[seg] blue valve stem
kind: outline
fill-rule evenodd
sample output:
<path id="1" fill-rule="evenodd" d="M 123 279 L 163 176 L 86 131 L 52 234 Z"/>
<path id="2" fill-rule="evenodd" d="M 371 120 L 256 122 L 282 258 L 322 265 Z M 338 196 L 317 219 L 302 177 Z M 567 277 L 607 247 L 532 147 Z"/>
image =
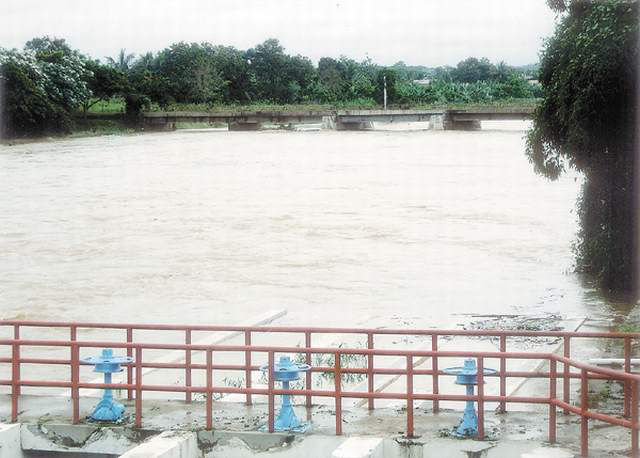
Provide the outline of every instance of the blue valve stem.
<path id="1" fill-rule="evenodd" d="M 291 409 L 291 405 L 290 396 L 289 394 L 284 394 L 282 398 L 282 408 L 283 410 L 287 409 Z M 289 381 L 284 381 L 282 382 L 283 386 L 283 390 L 289 390 Z"/>
<path id="2" fill-rule="evenodd" d="M 475 411 L 474 402 L 473 400 L 467 400 L 466 403 L 465 414 L 469 415 L 474 416 L 476 415 Z M 466 385 L 466 392 L 467 396 L 473 396 L 474 394 L 474 385 Z"/>
<path id="3" fill-rule="evenodd" d="M 108 401 L 112 401 L 113 399 L 112 389 L 107 387 L 104 391 L 103 400 Z M 105 374 L 104 372 L 104 383 L 107 384 L 111 384 L 112 382 L 112 375 L 110 372 L 106 372 Z"/>

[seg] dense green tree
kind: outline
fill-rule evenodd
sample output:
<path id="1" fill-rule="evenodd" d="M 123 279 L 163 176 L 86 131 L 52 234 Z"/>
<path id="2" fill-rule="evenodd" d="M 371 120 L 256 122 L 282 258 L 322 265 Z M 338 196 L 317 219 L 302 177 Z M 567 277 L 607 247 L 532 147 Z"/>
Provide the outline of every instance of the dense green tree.
<path id="1" fill-rule="evenodd" d="M 350 82 L 347 73 L 347 67 L 344 63 L 329 57 L 322 57 L 318 63 L 317 75 L 322 97 L 325 101 L 334 102 L 343 99 Z"/>
<path id="2" fill-rule="evenodd" d="M 201 103 L 211 103 L 221 100 L 225 83 L 220 72 L 216 67 L 213 58 L 215 51 L 211 45 L 207 43 L 200 44 L 180 42 L 174 44 L 160 52 L 156 58 L 157 72 L 160 76 L 166 78 L 169 83 L 168 92 L 178 102 Z"/>
<path id="3" fill-rule="evenodd" d="M 212 58 L 216 69 L 218 70 L 223 81 L 222 92 L 221 96 L 224 102 L 231 103 L 244 103 L 250 101 L 254 96 L 254 86 L 249 73 L 249 63 L 243 52 L 233 47 L 221 46 L 216 46 L 212 48 Z"/>
<path id="4" fill-rule="evenodd" d="M 496 68 L 488 59 L 484 58 L 478 59 L 474 57 L 470 57 L 457 64 L 456 68 L 451 71 L 451 76 L 454 81 L 466 83 L 494 79 L 496 75 Z"/>
<path id="5" fill-rule="evenodd" d="M 39 135 L 50 132 L 65 131 L 70 128 L 71 122 L 69 115 L 60 107 L 51 101 L 47 94 L 45 86 L 45 77 L 33 52 L 21 53 L 15 50 L 7 50 L 0 48 L 0 137 L 12 137 L 24 135 Z"/>
<path id="6" fill-rule="evenodd" d="M 2 105 L 2 125 L 3 135 L 38 135 L 58 131 L 68 131 L 72 125 L 72 113 L 88 101 L 92 94 L 88 84 L 93 75 L 86 65 L 86 59 L 77 51 L 70 48 L 64 39 L 45 37 L 33 38 L 26 44 L 23 52 L 2 50 L 0 54 L 0 75 L 5 96 Z"/>
<path id="7" fill-rule="evenodd" d="M 255 87 L 256 97 L 260 100 L 278 102 L 286 99 L 289 92 L 288 83 L 286 75 L 288 56 L 284 53 L 284 49 L 276 39 L 269 39 L 253 48 L 247 50 L 246 54 L 250 67 L 250 76 Z"/>
<path id="8" fill-rule="evenodd" d="M 25 44 L 24 50 L 34 53 L 36 57 L 40 54 L 47 54 L 59 52 L 64 55 L 80 55 L 78 51 L 74 50 L 67 44 L 65 39 L 56 37 L 52 38 L 47 36 L 33 38 Z"/>
<path id="9" fill-rule="evenodd" d="M 542 55 L 540 77 L 543 99 L 535 113 L 534 124 L 528 139 L 528 155 L 537 171 L 552 179 L 557 178 L 567 166 L 584 173 L 585 181 L 578 207 L 580 226 L 576 248 L 578 269 L 594 275 L 606 289 L 624 292 L 634 292 L 634 271 L 637 261 L 634 202 L 637 192 L 634 188 L 635 152 L 636 81 L 638 64 L 638 1 L 608 0 L 593 2 L 553 0 L 553 6 L 563 14 L 553 37 L 546 42 Z"/>
<path id="10" fill-rule="evenodd" d="M 33 53 L 44 78 L 44 88 L 51 101 L 67 112 L 71 113 L 89 100 L 92 94 L 89 85 L 89 80 L 94 76 L 87 66 L 87 59 L 76 50 L 71 49 L 64 39 L 45 37 L 35 38 L 25 44 L 25 53 Z"/>

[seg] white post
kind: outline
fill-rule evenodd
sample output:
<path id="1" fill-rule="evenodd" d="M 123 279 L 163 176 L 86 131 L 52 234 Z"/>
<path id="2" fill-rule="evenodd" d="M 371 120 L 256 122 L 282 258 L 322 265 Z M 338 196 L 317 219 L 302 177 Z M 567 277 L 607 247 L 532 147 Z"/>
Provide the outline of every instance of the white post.
<path id="1" fill-rule="evenodd" d="M 386 79 L 386 75 L 383 75 L 383 79 L 384 87 L 383 92 L 384 108 L 385 112 L 387 109 L 387 90 Z"/>

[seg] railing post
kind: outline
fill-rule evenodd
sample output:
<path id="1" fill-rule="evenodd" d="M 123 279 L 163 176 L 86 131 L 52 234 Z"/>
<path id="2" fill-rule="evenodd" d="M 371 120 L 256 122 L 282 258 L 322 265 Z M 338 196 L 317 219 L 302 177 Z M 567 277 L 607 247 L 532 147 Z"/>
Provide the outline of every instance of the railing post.
<path id="1" fill-rule="evenodd" d="M 581 435 L 580 439 L 581 445 L 581 456 L 586 457 L 588 456 L 588 418 L 586 415 L 588 408 L 588 374 L 586 369 L 581 369 L 581 406 L 580 404 L 581 411 Z"/>
<path id="2" fill-rule="evenodd" d="M 477 378 L 478 386 L 477 390 L 478 398 L 477 402 L 478 408 L 478 433 L 477 440 L 484 440 L 485 433 L 484 432 L 484 366 L 484 357 L 478 357 L 477 366 Z"/>
<path id="3" fill-rule="evenodd" d="M 339 351 L 334 354 L 335 358 L 335 370 L 334 374 L 335 388 L 335 402 L 336 424 L 336 435 L 342 435 L 342 408 L 341 385 L 341 355 Z"/>
<path id="4" fill-rule="evenodd" d="M 413 399 L 413 358 L 411 355 L 407 355 L 407 365 L 406 369 L 407 375 L 406 374 L 407 380 L 407 437 L 410 438 L 414 436 Z"/>
<path id="5" fill-rule="evenodd" d="M 570 367 L 567 363 L 563 363 L 563 401 L 568 404 L 570 403 Z M 564 346 L 564 354 L 563 352 L 565 358 L 570 358 L 570 336 L 564 336 Z M 564 414 L 569 415 L 569 410 L 565 408 L 564 410 Z"/>
<path id="6" fill-rule="evenodd" d="M 191 350 L 186 348 L 185 353 L 185 385 L 188 389 L 192 386 L 191 355 Z M 185 345 L 191 345 L 192 341 L 192 332 L 190 328 L 185 331 Z M 192 403 L 192 393 L 189 391 L 185 391 L 185 403 Z"/>
<path id="7" fill-rule="evenodd" d="M 308 390 L 312 389 L 312 374 L 310 370 L 305 372 L 305 388 Z M 305 348 L 311 348 L 312 342 L 311 338 L 311 334 L 308 330 L 305 333 Z M 306 399 L 305 404 L 308 409 L 312 408 L 312 399 L 311 395 L 306 395 Z M 306 351 L 305 356 L 305 363 L 311 366 L 311 353 Z M 310 410 L 307 411 L 307 419 L 310 420 Z"/>
<path id="8" fill-rule="evenodd" d="M 20 350 L 20 346 L 16 346 L 16 353 L 14 361 L 16 362 L 16 369 L 17 379 L 19 380 L 21 376 Z M 14 325 L 14 340 L 20 340 L 20 325 Z M 16 394 L 19 396 L 21 393 L 21 386 L 17 384 L 16 389 Z"/>
<path id="9" fill-rule="evenodd" d="M 631 338 L 625 336 L 624 341 L 624 371 L 629 374 L 631 371 Z M 631 406 L 630 402 L 631 396 L 631 382 L 625 379 L 624 386 L 624 417 L 629 419 Z"/>
<path id="10" fill-rule="evenodd" d="M 130 385 L 133 383 L 133 370 L 131 365 L 126 365 L 127 377 L 127 384 Z M 126 329 L 126 335 L 127 343 L 130 344 L 133 342 L 133 329 L 130 327 Z M 133 397 L 133 391 L 130 387 L 127 390 L 127 399 L 132 401 Z M 127 357 L 133 357 L 133 348 L 129 347 L 127 349 Z"/>
<path id="11" fill-rule="evenodd" d="M 639 425 L 638 423 L 639 419 L 638 410 L 639 410 L 638 406 L 639 400 L 638 391 L 640 387 L 637 380 L 633 380 L 631 387 L 631 420 L 632 424 L 631 429 L 631 447 L 632 457 L 636 458 L 640 456 L 639 450 L 638 437 Z"/>
<path id="12" fill-rule="evenodd" d="M 207 348 L 206 355 L 206 386 L 207 390 L 206 395 L 206 429 L 211 431 L 212 427 L 212 397 L 213 395 L 212 390 L 213 385 L 212 362 L 212 350 Z"/>
<path id="13" fill-rule="evenodd" d="M 556 407 L 554 403 L 556 399 L 557 378 L 557 365 L 555 359 L 550 359 L 549 362 L 550 367 L 549 402 L 549 442 L 553 445 L 556 441 Z"/>
<path id="14" fill-rule="evenodd" d="M 435 353 L 432 357 L 432 390 L 433 394 L 439 394 L 438 373 L 438 357 Z M 434 353 L 438 351 L 438 334 L 431 334 L 432 341 L 431 348 Z M 434 399 L 432 405 L 433 413 L 439 413 L 439 400 Z"/>
<path id="15" fill-rule="evenodd" d="M 135 367 L 136 371 L 135 382 L 136 387 L 135 404 L 135 423 L 136 427 L 142 427 L 142 349 L 139 345 L 135 349 Z"/>
<path id="16" fill-rule="evenodd" d="M 367 356 L 367 370 L 368 392 L 371 396 L 373 394 L 375 389 L 373 367 L 374 369 L 374 356 L 371 352 Z M 373 333 L 369 332 L 367 335 L 367 347 L 370 351 L 374 349 L 374 338 Z M 369 396 L 368 401 L 368 409 L 373 411 L 375 399 Z"/>
<path id="17" fill-rule="evenodd" d="M 72 419 L 72 424 L 77 424 L 79 421 L 79 409 L 78 400 L 79 396 L 78 392 L 79 374 L 79 358 L 76 353 L 77 346 L 73 343 L 77 341 L 77 326 L 71 324 L 70 329 L 70 338 L 71 344 L 70 348 L 71 364 L 70 370 L 71 374 L 71 383 Z"/>
<path id="18" fill-rule="evenodd" d="M 245 385 L 247 389 L 252 389 L 252 371 L 251 367 L 252 363 L 252 354 L 251 350 L 245 350 Z M 252 342 L 252 336 L 250 330 L 245 330 L 245 346 L 251 346 Z M 249 391 L 246 395 L 246 405 L 252 405 L 252 395 Z"/>
<path id="19" fill-rule="evenodd" d="M 12 409 L 11 420 L 13 423 L 17 422 L 18 416 L 18 398 L 20 394 L 19 387 L 20 389 L 20 369 L 19 365 L 20 351 L 19 343 L 14 343 L 12 346 Z"/>
<path id="20" fill-rule="evenodd" d="M 72 423 L 76 425 L 79 421 L 79 390 L 78 386 L 79 382 L 79 346 L 75 343 L 76 337 L 75 332 L 75 326 L 72 330 L 71 361 L 71 382 L 72 418 Z"/>
<path id="21" fill-rule="evenodd" d="M 505 377 L 506 369 L 506 358 L 503 356 L 501 356 L 500 361 L 500 396 L 506 396 L 506 375 Z M 500 347 L 499 351 L 502 353 L 506 353 L 506 335 L 502 334 L 500 337 Z M 503 400 L 499 402 L 498 413 L 506 413 L 506 401 Z"/>
<path id="22" fill-rule="evenodd" d="M 274 352 L 269 350 L 268 355 L 268 396 L 268 431 L 273 434 L 274 430 L 275 414 L 274 411 L 274 396 L 273 392 L 274 388 Z"/>

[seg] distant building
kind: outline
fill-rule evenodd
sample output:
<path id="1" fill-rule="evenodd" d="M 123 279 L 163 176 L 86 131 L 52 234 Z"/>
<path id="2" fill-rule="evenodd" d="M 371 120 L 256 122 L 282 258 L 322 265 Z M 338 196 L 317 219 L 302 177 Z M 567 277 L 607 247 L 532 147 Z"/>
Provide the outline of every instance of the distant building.
<path id="1" fill-rule="evenodd" d="M 423 78 L 425 79 L 413 80 L 413 83 L 425 86 L 430 84 L 431 83 L 431 79 L 429 78 Z"/>

